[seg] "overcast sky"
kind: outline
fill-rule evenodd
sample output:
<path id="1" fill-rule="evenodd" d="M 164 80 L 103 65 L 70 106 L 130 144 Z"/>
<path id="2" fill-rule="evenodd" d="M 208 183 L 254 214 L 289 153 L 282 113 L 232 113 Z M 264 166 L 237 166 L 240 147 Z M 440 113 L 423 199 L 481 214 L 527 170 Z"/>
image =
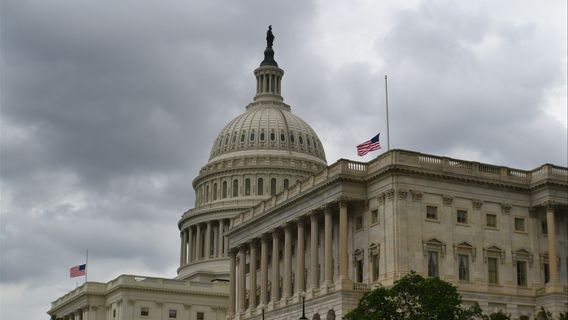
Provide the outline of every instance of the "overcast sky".
<path id="1" fill-rule="evenodd" d="M 256 87 L 253 72 L 262 59 L 267 24 L 274 25 L 276 60 L 286 72 L 282 83 L 285 102 L 315 129 L 324 145 L 329 164 L 340 158 L 358 159 L 354 147 L 379 132 L 386 148 L 384 74 L 389 75 L 390 146 L 526 169 L 549 163 L 567 166 L 567 0 L 533 1 L 324 1 L 159 1 L 1 0 L 1 270 L 1 319 L 45 319 L 51 302 L 77 285 L 68 275 L 69 267 L 84 262 L 87 247 L 89 251 L 89 280 L 106 282 L 123 273 L 174 277 L 179 260 L 179 232 L 176 225 L 181 214 L 193 205 L 194 197 L 191 181 L 208 159 L 210 148 L 218 132 L 251 101 Z M 380 152 L 362 158 L 369 161 Z"/>

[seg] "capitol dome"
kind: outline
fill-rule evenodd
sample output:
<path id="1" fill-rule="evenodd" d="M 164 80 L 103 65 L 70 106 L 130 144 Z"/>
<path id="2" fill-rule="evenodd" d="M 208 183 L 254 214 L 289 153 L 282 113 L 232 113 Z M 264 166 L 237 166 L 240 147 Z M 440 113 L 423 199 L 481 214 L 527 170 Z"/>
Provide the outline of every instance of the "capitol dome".
<path id="1" fill-rule="evenodd" d="M 212 281 L 216 279 L 228 279 L 227 244 L 224 234 L 228 229 L 231 218 L 264 200 L 277 195 L 302 180 L 325 168 L 327 164 L 323 145 L 313 129 L 299 117 L 293 114 L 290 106 L 285 103 L 281 93 L 281 82 L 284 72 L 274 60 L 274 52 L 269 38 L 272 34 L 270 29 L 267 36 L 267 47 L 264 53 L 264 59 L 254 73 L 256 80 L 256 93 L 252 102 L 247 105 L 244 112 L 232 120 L 220 131 L 211 148 L 209 161 L 201 169 L 193 182 L 195 193 L 195 206 L 184 213 L 178 223 L 181 234 L 180 266 L 178 270 L 178 278 L 205 281 Z"/>

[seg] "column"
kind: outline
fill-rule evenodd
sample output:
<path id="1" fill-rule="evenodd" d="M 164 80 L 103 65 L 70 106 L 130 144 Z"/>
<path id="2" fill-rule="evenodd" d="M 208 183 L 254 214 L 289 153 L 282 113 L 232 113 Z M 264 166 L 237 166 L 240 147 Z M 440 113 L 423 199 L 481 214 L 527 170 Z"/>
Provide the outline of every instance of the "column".
<path id="1" fill-rule="evenodd" d="M 284 268 L 283 291 L 283 298 L 285 299 L 291 296 L 291 284 L 292 262 L 292 253 L 291 246 L 292 248 L 291 229 L 291 225 L 286 225 L 284 229 Z"/>
<path id="2" fill-rule="evenodd" d="M 279 288 L 279 277 L 280 279 L 279 272 L 279 235 L 277 229 L 273 233 L 273 237 L 272 260 L 272 282 L 271 295 L 272 301 L 277 301 L 280 299 Z"/>
<path id="3" fill-rule="evenodd" d="M 188 264 L 192 262 L 193 262 L 194 257 L 193 256 L 194 249 L 193 251 L 193 227 L 191 226 L 187 228 L 188 236 L 188 244 L 187 257 L 188 257 L 187 261 Z"/>
<path id="4" fill-rule="evenodd" d="M 223 257 L 224 250 L 223 249 L 223 236 L 224 238 L 223 231 L 223 221 L 222 219 L 217 223 L 219 223 L 218 242 L 218 248 L 217 255 L 219 258 Z"/>
<path id="5" fill-rule="evenodd" d="M 304 222 L 300 219 L 297 224 L 297 229 L 296 262 L 297 262 L 296 269 L 296 281 L 295 290 L 298 295 L 305 290 L 304 285 L 304 273 L 305 263 L 304 258 L 305 260 L 304 251 L 305 253 L 304 244 Z"/>
<path id="6" fill-rule="evenodd" d="M 332 283 L 333 279 L 333 271 L 332 248 L 332 211 L 330 207 L 326 207 L 324 211 L 324 284 L 328 285 Z"/>
<path id="7" fill-rule="evenodd" d="M 253 239 L 250 244 L 250 271 L 249 302 L 249 307 L 251 310 L 255 308 L 257 304 L 256 297 L 257 279 L 256 274 L 257 276 L 257 242 Z"/>
<path id="8" fill-rule="evenodd" d="M 186 262 L 186 248 L 185 243 L 186 245 L 185 236 L 185 230 L 182 230 L 180 233 L 180 242 L 181 240 L 180 247 L 180 267 L 182 267 Z"/>
<path id="9" fill-rule="evenodd" d="M 211 221 L 208 221 L 206 225 L 207 226 L 206 229 L 205 246 L 205 250 L 204 254 L 205 260 L 208 260 L 210 258 L 210 254 L 211 246 L 210 248 L 211 240 Z"/>
<path id="10" fill-rule="evenodd" d="M 235 300 L 236 268 L 235 254 L 232 250 L 229 254 L 230 260 L 230 275 L 229 294 L 229 298 L 228 315 L 230 316 L 234 316 L 235 312 Z"/>
<path id="11" fill-rule="evenodd" d="M 348 222 L 347 203 L 343 201 L 340 202 L 339 233 L 339 246 L 340 244 L 339 253 L 339 259 L 340 263 L 339 278 L 340 280 L 349 279 L 348 272 L 348 226 Z"/>
<path id="12" fill-rule="evenodd" d="M 260 303 L 264 305 L 268 303 L 267 299 L 268 295 L 268 240 L 265 234 L 261 238 L 261 288 Z"/>
<path id="13" fill-rule="evenodd" d="M 554 209 L 554 205 L 548 205 L 546 209 L 547 219 L 547 224 L 548 236 L 547 234 L 548 242 L 548 253 L 549 263 L 550 283 L 557 283 L 559 280 L 558 268 L 557 263 L 556 239 Z"/>
<path id="14" fill-rule="evenodd" d="M 224 241 L 224 251 L 225 257 L 228 253 L 229 247 L 229 244 L 228 237 L 225 236 L 223 237 Z M 230 225 L 229 226 L 230 228 Z"/>
<path id="15" fill-rule="evenodd" d="M 245 305 L 246 275 L 246 250 L 245 245 L 241 245 L 239 252 L 239 282 L 238 295 L 239 305 L 238 312 L 240 313 L 245 311 Z"/>
<path id="16" fill-rule="evenodd" d="M 310 234 L 310 270 L 309 279 L 310 281 L 309 288 L 313 289 L 319 286 L 318 261 L 318 219 L 317 214 L 313 213 L 310 217 L 310 229 L 311 227 Z"/>
<path id="17" fill-rule="evenodd" d="M 201 224 L 198 223 L 196 227 L 196 241 L 195 260 L 197 261 L 201 260 L 201 250 L 202 246 L 201 241 L 202 243 L 201 228 Z"/>

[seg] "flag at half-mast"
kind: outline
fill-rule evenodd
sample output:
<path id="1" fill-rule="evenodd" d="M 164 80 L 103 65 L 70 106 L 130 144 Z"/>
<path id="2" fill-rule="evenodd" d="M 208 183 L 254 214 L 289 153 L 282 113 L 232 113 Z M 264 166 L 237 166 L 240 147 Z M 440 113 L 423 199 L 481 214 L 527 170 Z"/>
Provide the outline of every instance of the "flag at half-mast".
<path id="1" fill-rule="evenodd" d="M 372 151 L 373 151 L 377 150 L 381 148 L 379 140 L 380 133 L 375 136 L 369 140 L 357 145 L 357 153 L 359 156 L 363 156 Z"/>
<path id="2" fill-rule="evenodd" d="M 70 268 L 70 277 L 72 278 L 86 275 L 86 264 L 82 264 L 80 265 L 74 266 Z"/>

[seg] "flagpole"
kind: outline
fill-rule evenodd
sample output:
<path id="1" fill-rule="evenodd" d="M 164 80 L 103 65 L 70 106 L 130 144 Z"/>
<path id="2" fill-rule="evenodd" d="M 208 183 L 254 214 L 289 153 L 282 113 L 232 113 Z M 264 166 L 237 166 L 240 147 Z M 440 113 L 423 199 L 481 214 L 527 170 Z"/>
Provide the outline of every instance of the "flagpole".
<path id="1" fill-rule="evenodd" d="M 88 248 L 86 251 L 85 271 L 85 283 L 87 282 L 88 268 Z"/>
<path id="2" fill-rule="evenodd" d="M 389 118 L 388 99 L 388 92 L 387 79 L 387 75 L 385 75 L 385 90 L 386 110 L 387 128 L 387 151 L 391 150 L 390 149 L 390 139 L 389 122 Z"/>

